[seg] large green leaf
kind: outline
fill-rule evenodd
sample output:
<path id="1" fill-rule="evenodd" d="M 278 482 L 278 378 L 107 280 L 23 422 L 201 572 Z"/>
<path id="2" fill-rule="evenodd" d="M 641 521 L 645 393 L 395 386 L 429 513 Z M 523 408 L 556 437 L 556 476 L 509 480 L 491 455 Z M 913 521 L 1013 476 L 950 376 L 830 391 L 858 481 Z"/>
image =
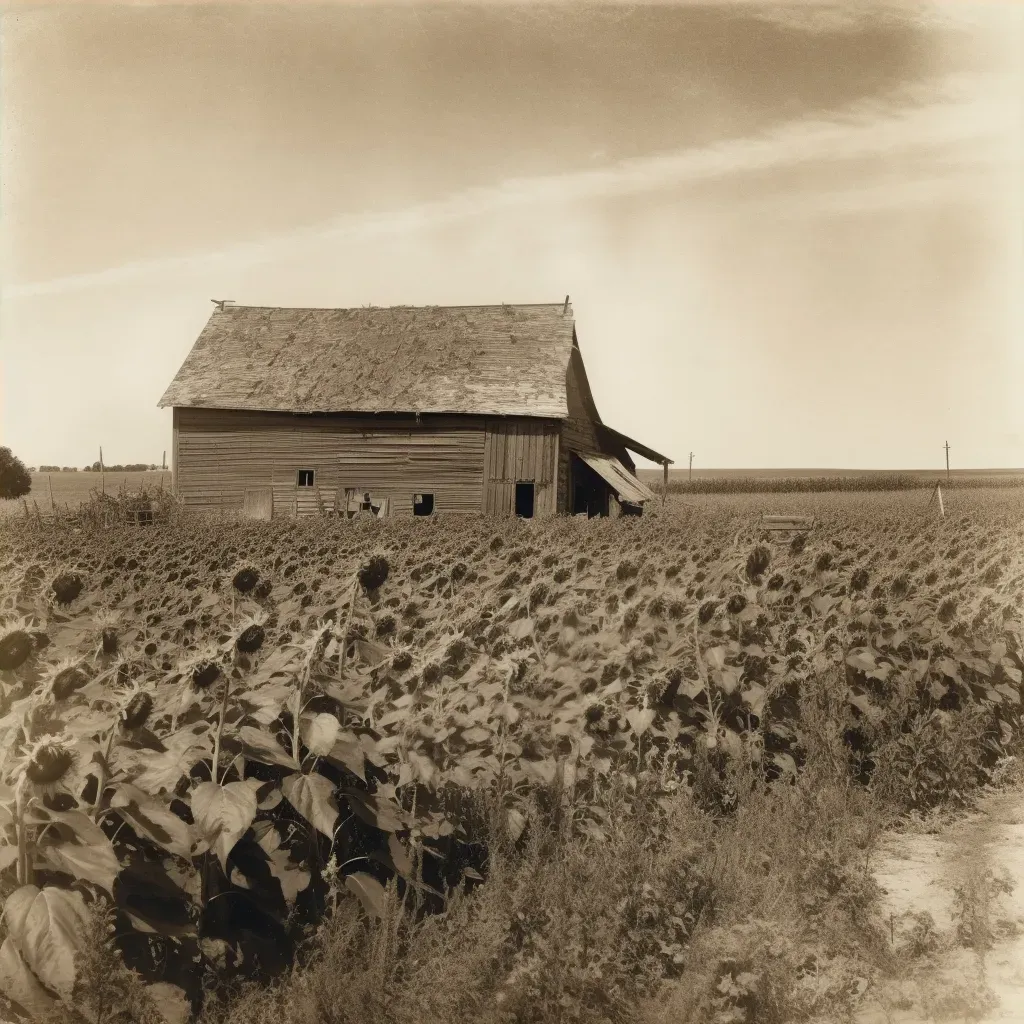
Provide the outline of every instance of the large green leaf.
<path id="1" fill-rule="evenodd" d="M 48 811 L 49 818 L 56 826 L 58 841 L 41 845 L 40 852 L 52 866 L 73 876 L 96 884 L 111 894 L 120 865 L 112 843 L 97 824 L 81 811 L 56 812 Z M 52 828 L 48 834 L 55 834 Z"/>
<path id="2" fill-rule="evenodd" d="M 254 826 L 257 842 L 269 858 L 270 871 L 280 883 L 283 896 L 287 904 L 294 904 L 300 892 L 307 888 L 311 879 L 310 872 L 293 862 L 288 849 L 282 847 L 280 834 L 272 822 L 261 821 Z"/>
<path id="3" fill-rule="evenodd" d="M 243 745 L 245 757 L 264 764 L 275 764 L 297 770 L 299 766 L 291 754 L 282 749 L 273 737 L 252 726 L 244 726 L 238 730 L 237 735 Z"/>
<path id="4" fill-rule="evenodd" d="M 330 781 L 317 773 L 306 775 L 296 773 L 287 777 L 281 783 L 282 792 L 290 804 L 308 821 L 318 830 L 330 838 L 333 837 L 339 814 L 339 810 L 334 797 L 334 786 Z"/>
<path id="5" fill-rule="evenodd" d="M 117 811 L 135 831 L 173 854 L 186 858 L 191 856 L 194 840 L 191 827 L 160 801 L 137 787 L 129 784 L 120 784 L 112 795 L 110 807 Z"/>
<path id="6" fill-rule="evenodd" d="M 626 717 L 633 731 L 639 736 L 646 732 L 653 722 L 655 715 L 654 711 L 650 709 L 635 708 L 627 712 Z"/>
<path id="7" fill-rule="evenodd" d="M 0 946 L 0 989 L 22 1009 L 36 1018 L 43 1018 L 53 1007 L 56 1001 L 52 995 L 48 993 L 26 964 L 12 938 L 8 936 Z"/>
<path id="8" fill-rule="evenodd" d="M 19 851 L 17 845 L 8 844 L 0 845 L 0 872 L 9 867 L 17 861 Z"/>
<path id="9" fill-rule="evenodd" d="M 345 789 L 344 793 L 352 810 L 357 816 L 369 824 L 386 832 L 394 832 L 402 830 L 407 826 L 402 808 L 379 794 L 371 794 L 353 789 Z"/>
<path id="10" fill-rule="evenodd" d="M 385 889 L 376 878 L 366 873 L 357 872 L 345 877 L 345 886 L 357 896 L 369 916 L 380 919 L 384 916 Z"/>
<path id="11" fill-rule="evenodd" d="M 302 715 L 300 722 L 300 737 L 310 753 L 316 756 L 325 756 L 331 753 L 340 730 L 340 723 L 334 715 L 327 713 L 322 713 L 314 715 Z"/>
<path id="12" fill-rule="evenodd" d="M 41 889 L 33 885 L 26 885 L 16 890 L 8 897 L 4 912 L 4 918 L 10 936 L 26 964 L 42 983 L 65 999 L 71 998 L 75 979 L 75 955 L 85 947 L 88 924 L 88 914 L 83 898 L 79 893 L 52 887 Z"/>
<path id="13" fill-rule="evenodd" d="M 257 800 L 253 789 L 244 782 L 233 782 L 221 787 L 213 782 L 203 782 L 191 793 L 191 806 L 196 828 L 217 855 L 223 870 L 227 873 L 226 861 L 233 847 L 249 828 L 257 812 Z"/>
<path id="14" fill-rule="evenodd" d="M 364 750 L 358 738 L 351 733 L 343 732 L 335 740 L 327 757 L 329 761 L 342 765 L 363 781 L 365 782 L 365 757 Z"/>
<path id="15" fill-rule="evenodd" d="M 166 741 L 166 750 L 154 757 L 147 757 L 144 764 L 144 769 L 134 780 L 138 787 L 153 795 L 158 795 L 163 792 L 173 792 L 182 778 L 190 773 L 193 767 L 211 753 L 212 743 L 208 734 L 198 737 L 193 733 L 183 732 L 175 735 Z"/>

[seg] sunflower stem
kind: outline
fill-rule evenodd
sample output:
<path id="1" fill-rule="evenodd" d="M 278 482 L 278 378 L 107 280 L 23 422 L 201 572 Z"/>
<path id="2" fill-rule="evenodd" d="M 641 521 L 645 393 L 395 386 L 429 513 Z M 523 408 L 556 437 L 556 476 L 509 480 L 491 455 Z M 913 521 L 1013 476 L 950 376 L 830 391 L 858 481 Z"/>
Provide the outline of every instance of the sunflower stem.
<path id="1" fill-rule="evenodd" d="M 214 747 L 211 765 L 211 779 L 214 783 L 218 782 L 221 739 L 224 727 L 231 682 L 230 675 L 226 674 L 223 694 L 219 711 L 217 728 L 214 739 Z"/>
<path id="2" fill-rule="evenodd" d="M 357 594 L 358 578 L 353 581 L 349 597 L 344 623 L 341 632 L 341 647 L 339 656 L 338 679 L 343 678 L 348 645 L 347 640 Z"/>
<path id="3" fill-rule="evenodd" d="M 15 796 L 15 823 L 18 847 L 17 878 L 19 885 L 27 885 L 28 865 L 28 853 L 27 830 L 24 819 L 25 805 L 25 793 L 27 785 L 27 777 L 23 775 L 17 784 Z"/>
<path id="4" fill-rule="evenodd" d="M 300 736 L 300 725 L 302 706 L 303 691 L 306 673 L 304 669 L 299 675 L 298 685 L 295 695 L 295 705 L 293 714 L 292 733 L 292 755 L 295 762 L 299 764 Z"/>
<path id="5" fill-rule="evenodd" d="M 108 735 L 100 766 L 96 795 L 93 807 L 93 820 L 98 821 L 101 811 L 101 803 L 109 777 L 109 762 L 115 738 L 119 729 L 121 719 L 119 714 L 111 727 Z"/>

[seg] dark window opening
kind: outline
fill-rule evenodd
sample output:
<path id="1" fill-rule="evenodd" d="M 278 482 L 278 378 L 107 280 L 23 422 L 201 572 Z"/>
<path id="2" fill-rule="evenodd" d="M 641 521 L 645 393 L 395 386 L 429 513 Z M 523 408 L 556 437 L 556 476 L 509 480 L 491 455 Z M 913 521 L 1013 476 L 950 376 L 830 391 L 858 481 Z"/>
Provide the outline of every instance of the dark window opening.
<path id="1" fill-rule="evenodd" d="M 584 483 L 575 483 L 572 510 L 574 515 L 586 515 L 590 518 L 608 515 L 608 490 L 602 481 L 592 479 L 596 475 L 592 474 Z"/>
<path id="2" fill-rule="evenodd" d="M 517 482 L 515 492 L 515 512 L 516 516 L 524 518 L 533 518 L 534 514 L 535 494 L 535 487 L 534 483 Z"/>
<path id="3" fill-rule="evenodd" d="M 413 510 L 415 516 L 430 516 L 434 509 L 434 494 L 416 494 L 414 497 L 414 505 Z"/>
<path id="4" fill-rule="evenodd" d="M 313 487 L 314 485 L 315 471 L 311 469 L 300 469 L 297 474 L 297 486 L 302 487 Z"/>

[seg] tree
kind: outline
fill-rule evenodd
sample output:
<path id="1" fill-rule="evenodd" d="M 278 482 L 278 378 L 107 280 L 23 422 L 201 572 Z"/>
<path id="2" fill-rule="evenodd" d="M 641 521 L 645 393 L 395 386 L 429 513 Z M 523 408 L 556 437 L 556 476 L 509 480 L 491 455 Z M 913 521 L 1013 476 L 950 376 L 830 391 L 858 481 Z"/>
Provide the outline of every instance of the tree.
<path id="1" fill-rule="evenodd" d="M 0 499 L 14 499 L 30 493 L 32 485 L 31 476 L 24 464 L 6 447 L 0 447 Z"/>

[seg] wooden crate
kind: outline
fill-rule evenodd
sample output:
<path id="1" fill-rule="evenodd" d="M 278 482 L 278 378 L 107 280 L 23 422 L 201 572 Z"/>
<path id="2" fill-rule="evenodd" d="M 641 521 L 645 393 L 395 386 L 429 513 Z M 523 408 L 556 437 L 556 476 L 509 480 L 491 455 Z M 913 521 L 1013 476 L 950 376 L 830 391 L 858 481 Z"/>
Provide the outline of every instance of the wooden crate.
<path id="1" fill-rule="evenodd" d="M 808 531 L 813 528 L 815 521 L 813 516 L 785 515 L 770 515 L 764 514 L 761 519 L 761 529 L 774 532 L 793 531 Z"/>

